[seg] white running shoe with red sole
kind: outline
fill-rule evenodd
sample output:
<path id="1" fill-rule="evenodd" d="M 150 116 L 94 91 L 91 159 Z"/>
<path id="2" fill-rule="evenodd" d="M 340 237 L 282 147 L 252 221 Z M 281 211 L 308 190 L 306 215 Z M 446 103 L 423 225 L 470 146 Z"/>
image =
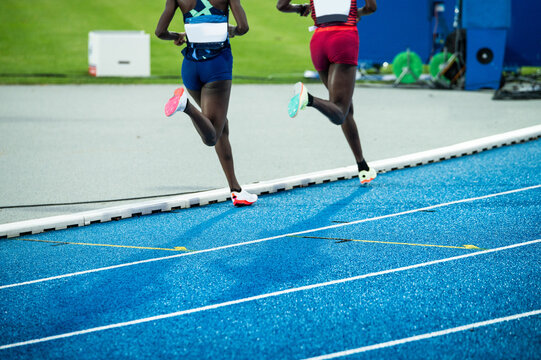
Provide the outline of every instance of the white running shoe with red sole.
<path id="1" fill-rule="evenodd" d="M 234 205 L 235 206 L 239 207 L 244 206 L 249 206 L 256 202 L 258 200 L 258 196 L 250 193 L 245 190 L 240 191 L 242 192 L 232 192 L 231 194 L 231 198 Z"/>
<path id="2" fill-rule="evenodd" d="M 377 177 L 377 173 L 373 168 L 369 168 L 369 170 L 367 171 L 363 170 L 359 172 L 359 177 L 360 183 L 364 185 L 369 183 Z"/>

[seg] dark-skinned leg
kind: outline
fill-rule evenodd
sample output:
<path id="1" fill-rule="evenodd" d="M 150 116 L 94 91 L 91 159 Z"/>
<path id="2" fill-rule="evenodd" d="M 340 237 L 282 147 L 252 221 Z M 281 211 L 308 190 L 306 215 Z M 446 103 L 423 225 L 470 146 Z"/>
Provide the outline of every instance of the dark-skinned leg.
<path id="1" fill-rule="evenodd" d="M 328 71 L 319 71 L 320 77 L 329 91 L 329 100 L 313 97 L 313 101 L 312 106 L 318 110 L 330 120 L 334 124 L 339 125 L 343 124 L 349 111 L 352 100 L 355 82 L 356 66 L 344 64 L 331 64 Z"/>
<path id="2" fill-rule="evenodd" d="M 363 162 L 364 159 L 359 135 L 358 130 L 356 123 L 354 119 L 354 115 L 353 104 L 352 104 L 349 112 L 344 122 L 341 126 L 342 130 L 351 149 L 354 155 L 356 162 L 359 163 Z"/>
<path id="3" fill-rule="evenodd" d="M 226 116 L 228 110 L 231 86 L 231 80 L 223 80 L 205 84 L 200 91 L 188 90 L 190 94 L 196 101 L 202 110 L 200 112 L 189 100 L 184 112 L 189 115 L 193 123 L 203 142 L 209 146 L 215 146 L 221 135 L 226 122 Z"/>
<path id="4" fill-rule="evenodd" d="M 348 113 L 344 121 L 341 125 L 342 130 L 350 147 L 352 151 L 356 161 L 358 164 L 364 161 L 360 139 L 358 132 L 357 126 L 354 119 L 354 113 L 353 104 L 351 103 Z M 320 77 L 324 85 L 329 89 L 328 82 L 328 71 L 319 71 Z"/>
<path id="5" fill-rule="evenodd" d="M 234 167 L 234 163 L 233 158 L 232 151 L 229 139 L 229 134 L 228 121 L 226 118 L 226 123 L 223 130 L 222 134 L 215 146 L 215 150 L 218 156 L 221 165 L 224 172 L 226 176 L 227 181 L 231 191 L 239 192 L 241 191 L 241 187 L 236 177 Z"/>
<path id="6" fill-rule="evenodd" d="M 193 107 L 195 116 L 202 116 L 207 118 L 213 125 L 215 130 L 215 134 L 220 134 L 216 142 L 214 147 L 225 175 L 231 191 L 240 191 L 241 187 L 235 175 L 233 159 L 231 147 L 228 136 L 229 134 L 228 121 L 226 116 L 222 126 L 213 122 L 216 118 L 213 117 L 212 112 L 206 110 L 209 108 L 215 108 L 216 106 L 213 101 L 214 97 L 213 96 L 208 97 L 209 92 L 212 95 L 219 89 L 222 88 L 220 84 L 215 84 L 221 82 L 214 82 L 205 85 L 201 91 L 196 91 L 188 90 L 190 94 L 202 110 L 199 115 L 197 114 L 198 110 Z M 222 92 L 221 98 L 227 98 L 227 105 L 224 114 L 227 114 L 227 108 L 229 101 L 230 87 L 230 80 L 229 82 L 229 90 L 227 90 L 227 96 Z M 205 98 L 202 102 L 202 93 Z M 222 116 L 218 114 L 218 118 L 222 118 Z M 196 124 L 192 117 L 192 121 Z"/>

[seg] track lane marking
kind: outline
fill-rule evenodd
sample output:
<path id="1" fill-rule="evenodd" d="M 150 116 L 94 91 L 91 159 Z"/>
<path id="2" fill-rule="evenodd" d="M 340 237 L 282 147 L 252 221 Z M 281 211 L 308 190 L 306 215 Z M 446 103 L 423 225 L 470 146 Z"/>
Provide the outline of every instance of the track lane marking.
<path id="1" fill-rule="evenodd" d="M 410 270 L 467 258 L 516 248 L 534 244 L 540 243 L 541 239 L 537 239 L 531 241 L 483 251 L 416 264 L 393 269 L 386 270 L 340 279 L 298 287 L 250 297 L 189 309 L 171 313 L 148 317 L 124 322 L 97 327 L 46 337 L 4 345 L 0 345 L 0 350 L 39 343 L 102 331 L 161 320 L 199 312 L 221 308 L 229 306 L 278 296 L 308 290 L 374 277 L 394 273 Z"/>
<path id="2" fill-rule="evenodd" d="M 480 200 L 522 192 L 539 188 L 541 188 L 541 184 L 533 186 L 471 198 L 458 200 L 406 211 L 364 219 L 312 229 L 286 234 L 233 244 L 207 249 L 163 257 L 149 259 L 94 269 L 87 270 L 39 279 L 17 283 L 4 285 L 0 286 L 0 290 L 15 287 L 50 281 L 65 278 L 104 271 L 159 261 L 174 259 L 179 257 L 188 256 L 217 251 L 259 243 L 291 236 L 304 234 L 357 224 L 395 217 L 452 205 Z"/>
<path id="3" fill-rule="evenodd" d="M 153 250 L 174 251 L 179 252 L 177 251 L 192 252 L 196 250 L 189 250 L 185 247 L 177 246 L 179 247 L 169 248 L 146 247 L 140 246 L 132 246 L 124 245 L 106 244 L 88 243 L 72 242 L 54 241 L 48 240 L 30 239 L 24 238 L 18 238 L 12 240 L 17 241 L 38 242 L 49 243 L 63 245 L 72 245 L 93 246 L 104 247 L 123 248 L 136 249 Z"/>
<path id="4" fill-rule="evenodd" d="M 487 326 L 509 321 L 516 320 L 527 317 L 539 315 L 541 314 L 541 309 L 532 311 L 494 319 L 470 324 L 438 331 L 410 337 L 362 347 L 324 355 L 308 358 L 304 360 L 321 360 L 332 359 L 361 353 L 390 347 L 407 343 L 446 335 L 481 327 Z"/>
<path id="5" fill-rule="evenodd" d="M 328 237 L 306 236 L 302 236 L 290 235 L 289 237 L 303 238 L 312 239 L 335 240 L 342 242 L 353 242 L 376 243 L 380 244 L 403 245 L 411 246 L 428 247 L 449 248 L 458 249 L 475 250 L 479 251 L 486 250 L 473 245 L 452 246 L 446 245 L 426 244 L 408 243 L 396 242 L 384 241 L 366 240 L 354 239 L 336 238 Z"/>

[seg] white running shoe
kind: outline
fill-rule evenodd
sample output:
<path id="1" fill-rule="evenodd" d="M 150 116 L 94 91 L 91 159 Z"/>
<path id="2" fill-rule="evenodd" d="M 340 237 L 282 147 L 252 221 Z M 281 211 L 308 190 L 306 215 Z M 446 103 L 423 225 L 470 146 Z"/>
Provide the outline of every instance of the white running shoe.
<path id="1" fill-rule="evenodd" d="M 168 101 L 165 106 L 165 114 L 168 118 L 179 111 L 184 111 L 186 107 L 187 103 L 187 94 L 184 88 L 182 87 L 176 89 L 173 96 Z"/>
<path id="2" fill-rule="evenodd" d="M 302 82 L 297 82 L 294 87 L 294 95 L 289 102 L 288 107 L 288 112 L 290 117 L 293 118 L 298 114 L 299 110 L 302 110 L 306 108 L 308 101 L 308 92 L 305 86 Z"/>
<path id="3" fill-rule="evenodd" d="M 360 183 L 364 185 L 369 183 L 376 178 L 377 174 L 377 173 L 373 168 L 369 168 L 369 170 L 367 171 L 363 170 L 359 172 L 359 177 Z"/>
<path id="4" fill-rule="evenodd" d="M 235 206 L 239 207 L 252 205 L 254 203 L 258 200 L 258 196 L 250 193 L 245 190 L 240 191 L 242 192 L 232 192 L 231 194 L 231 198 L 234 205 Z"/>

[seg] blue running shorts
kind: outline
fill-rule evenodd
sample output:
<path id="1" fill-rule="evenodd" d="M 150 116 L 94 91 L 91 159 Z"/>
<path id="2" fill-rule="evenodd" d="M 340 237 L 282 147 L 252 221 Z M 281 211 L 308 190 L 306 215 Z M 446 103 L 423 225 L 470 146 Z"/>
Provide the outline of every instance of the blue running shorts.
<path id="1" fill-rule="evenodd" d="M 182 77 L 185 87 L 190 90 L 197 91 L 201 90 L 204 84 L 222 80 L 232 80 L 233 57 L 232 55 L 231 48 L 226 48 L 218 55 L 212 59 L 201 61 L 194 61 L 184 58 L 182 66 Z"/>

